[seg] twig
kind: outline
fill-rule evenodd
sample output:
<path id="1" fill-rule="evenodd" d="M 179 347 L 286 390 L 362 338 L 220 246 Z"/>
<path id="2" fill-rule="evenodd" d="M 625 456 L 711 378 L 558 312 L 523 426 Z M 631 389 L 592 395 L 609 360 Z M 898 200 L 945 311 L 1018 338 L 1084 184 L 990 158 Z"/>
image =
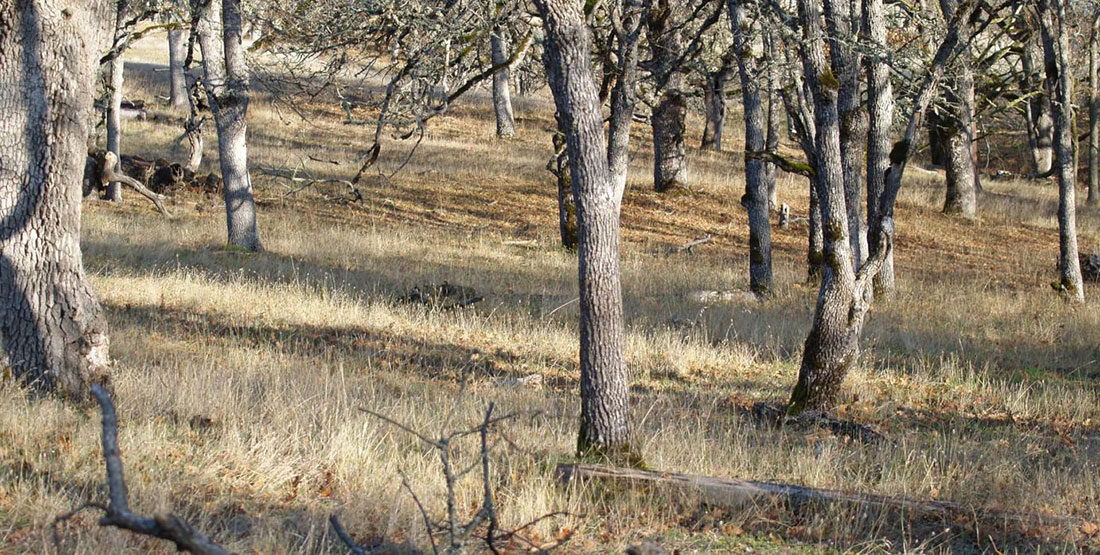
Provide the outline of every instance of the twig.
<path id="1" fill-rule="evenodd" d="M 366 555 L 367 551 L 362 547 L 355 543 L 355 542 L 341 524 L 336 515 L 331 515 L 329 519 L 330 524 L 336 534 L 339 538 L 348 548 L 354 555 Z"/>
<path id="2" fill-rule="evenodd" d="M 227 551 L 193 528 L 190 524 L 174 515 L 158 515 L 152 518 L 136 515 L 130 511 L 118 439 L 118 422 L 116 410 L 109 394 L 100 384 L 92 384 L 91 391 L 102 411 L 102 445 L 107 477 L 109 502 L 107 506 L 90 502 L 55 519 L 55 525 L 88 508 L 98 508 L 106 513 L 99 521 L 99 526 L 110 526 L 131 531 L 138 534 L 164 539 L 173 542 L 179 550 L 204 555 L 230 555 Z M 55 542 L 60 540 L 55 535 Z"/>
<path id="3" fill-rule="evenodd" d="M 574 303 L 579 301 L 579 296 L 573 299 L 564 303 L 552 310 L 545 316 L 548 318 L 558 311 Z"/>

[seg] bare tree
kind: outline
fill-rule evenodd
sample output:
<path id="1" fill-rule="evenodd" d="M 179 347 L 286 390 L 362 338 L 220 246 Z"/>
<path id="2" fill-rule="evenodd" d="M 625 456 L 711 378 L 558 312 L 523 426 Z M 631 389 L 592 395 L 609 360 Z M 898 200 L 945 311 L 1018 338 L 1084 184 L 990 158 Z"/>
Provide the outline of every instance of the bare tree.
<path id="1" fill-rule="evenodd" d="M 181 29 L 176 28 L 168 30 L 169 54 L 169 71 L 170 77 L 169 104 L 174 107 L 180 108 L 188 105 L 188 89 L 185 71 L 183 67 L 187 52 L 187 42 Z"/>
<path id="2" fill-rule="evenodd" d="M 761 89 L 767 87 L 767 76 L 758 67 L 756 54 L 753 50 L 754 43 L 762 42 L 759 25 L 752 23 L 760 21 L 760 13 L 750 14 L 748 10 L 759 11 L 754 1 L 729 0 L 727 5 L 733 37 L 733 45 L 740 77 L 745 130 L 745 168 L 746 190 L 741 202 L 748 211 L 749 219 L 749 263 L 750 289 L 758 295 L 766 295 L 772 290 L 773 284 L 769 209 L 770 197 L 769 192 L 774 186 L 774 173 L 768 174 L 762 155 L 767 148 L 767 128 L 764 106 L 764 95 Z"/>
<path id="3" fill-rule="evenodd" d="M 879 219 L 877 211 L 885 185 L 886 171 L 890 168 L 889 152 L 891 147 L 894 112 L 893 90 L 887 56 L 887 31 L 883 0 L 863 0 L 863 24 L 870 48 L 870 53 L 864 57 L 867 79 L 867 90 L 869 110 L 867 159 L 866 163 L 867 181 L 867 222 L 873 222 Z M 874 295 L 879 296 L 889 294 L 894 288 L 893 253 L 891 248 L 884 258 L 882 268 L 874 277 Z M 868 237 L 868 253 L 877 252 L 885 247 L 880 244 L 880 234 L 870 233 Z"/>
<path id="4" fill-rule="evenodd" d="M 648 42 L 651 56 L 650 69 L 654 75 L 659 96 L 652 112 L 651 120 L 654 149 L 654 189 L 661 192 L 685 186 L 687 182 L 687 171 L 685 137 L 686 127 L 687 99 L 681 88 L 683 48 L 681 33 L 684 25 L 681 0 L 654 0 L 647 14 Z"/>
<path id="5" fill-rule="evenodd" d="M 840 126 L 837 103 L 839 84 L 830 71 L 823 45 L 815 37 L 822 36 L 821 5 L 818 0 L 800 0 L 799 8 L 802 36 L 800 50 L 814 113 L 814 147 L 812 161 L 816 177 L 815 184 L 821 205 L 824 234 L 824 271 L 812 326 L 805 343 L 798 381 L 792 393 L 787 412 L 795 414 L 808 410 L 822 410 L 830 407 L 835 401 L 845 376 L 858 357 L 862 328 L 872 300 L 872 283 L 893 244 L 893 212 L 907 160 L 923 115 L 948 62 L 960 49 L 960 27 L 969 26 L 975 4 L 963 2 L 948 23 L 947 32 L 924 76 L 911 105 L 905 135 L 891 148 L 890 163 L 875 219 L 869 226 L 870 233 L 879 235 L 879 247 L 857 271 L 851 255 L 841 156 Z"/>
<path id="6" fill-rule="evenodd" d="M 493 73 L 492 93 L 497 136 L 503 138 L 515 136 L 515 124 L 509 82 L 510 77 L 508 49 L 504 31 L 500 27 L 490 35 L 492 66 L 501 68 Z"/>
<path id="7" fill-rule="evenodd" d="M 1059 261 L 1060 280 L 1059 287 L 1066 297 L 1078 302 L 1083 302 L 1084 294 L 1076 234 L 1076 178 L 1073 100 L 1073 75 L 1069 64 L 1067 18 L 1065 0 L 1038 0 L 1039 16 L 1046 72 L 1046 87 L 1051 100 L 1054 118 L 1054 141 L 1055 157 L 1054 168 L 1059 184 L 1059 206 L 1058 211 L 1060 256 Z"/>
<path id="8" fill-rule="evenodd" d="M 33 386 L 80 402 L 87 398 L 88 384 L 106 380 L 109 363 L 107 324 L 102 309 L 86 279 L 79 245 L 81 182 L 87 154 L 86 140 L 90 131 L 95 70 L 100 56 L 109 46 L 117 12 L 114 3 L 102 0 L 74 3 L 55 0 L 38 0 L 0 5 L 0 71 L 0 110 L 5 115 L 0 122 L 0 208 L 0 337 L 15 377 Z"/>
<path id="9" fill-rule="evenodd" d="M 121 104 L 123 95 L 124 77 L 124 62 L 123 57 L 120 53 L 111 58 L 107 63 L 108 85 L 108 98 L 106 108 L 106 149 L 118 158 L 122 155 L 120 148 L 121 140 Z M 125 32 L 125 18 L 129 0 L 118 0 L 115 5 L 115 43 L 119 42 Z M 113 181 L 108 184 L 107 193 L 108 200 L 118 203 L 122 203 L 121 183 Z"/>
<path id="10" fill-rule="evenodd" d="M 209 0 L 205 6 L 201 0 L 193 0 L 191 8 L 198 13 L 197 36 L 203 56 L 204 84 L 206 88 L 217 129 L 226 213 L 228 245 L 251 251 L 257 251 L 262 249 L 257 223 L 256 209 L 248 167 L 246 118 L 249 102 L 249 75 L 241 33 L 240 0 Z"/>
<path id="11" fill-rule="evenodd" d="M 566 0 L 535 0 L 545 31 L 544 58 L 548 76 L 566 141 L 579 230 L 578 252 L 580 305 L 581 420 L 577 446 L 579 453 L 618 458 L 634 458 L 628 407 L 628 376 L 624 358 L 625 336 L 623 320 L 619 260 L 621 190 L 617 190 L 609 166 L 597 85 L 591 66 L 591 35 L 583 14 L 576 3 Z"/>
<path id="12" fill-rule="evenodd" d="M 1100 10 L 1096 10 L 1091 17 L 1088 46 L 1089 56 L 1089 103 L 1088 188 L 1087 202 L 1090 207 L 1100 204 L 1100 55 L 1097 51 L 1100 46 Z"/>
<path id="13" fill-rule="evenodd" d="M 946 172 L 945 186 L 946 191 L 943 211 L 948 214 L 956 214 L 965 218 L 975 218 L 977 210 L 977 168 L 973 153 L 974 81 L 968 45 L 956 61 L 955 70 L 942 87 L 945 105 L 930 115 L 932 134 L 943 153 L 943 162 Z M 945 20 L 950 19 L 959 6 L 959 0 L 939 0 L 939 6 Z M 969 44 L 969 36 L 959 38 L 963 44 Z"/>

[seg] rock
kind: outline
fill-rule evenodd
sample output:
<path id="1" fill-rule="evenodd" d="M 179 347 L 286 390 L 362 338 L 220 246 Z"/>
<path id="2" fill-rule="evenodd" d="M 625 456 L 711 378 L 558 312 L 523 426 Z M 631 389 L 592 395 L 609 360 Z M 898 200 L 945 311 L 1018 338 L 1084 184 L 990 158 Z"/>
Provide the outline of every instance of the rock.
<path id="1" fill-rule="evenodd" d="M 1085 254 L 1081 253 L 1079 257 L 1083 281 L 1100 282 L 1100 254 Z"/>
<path id="2" fill-rule="evenodd" d="M 647 540 L 641 544 L 629 547 L 626 551 L 626 555 L 671 555 L 669 551 L 666 550 L 651 540 Z"/>
<path id="3" fill-rule="evenodd" d="M 405 295 L 399 298 L 400 303 L 418 304 L 439 307 L 446 309 L 453 309 L 468 306 L 484 300 L 482 296 L 477 295 L 473 288 L 450 284 L 445 280 L 441 285 L 427 285 L 414 287 Z"/>

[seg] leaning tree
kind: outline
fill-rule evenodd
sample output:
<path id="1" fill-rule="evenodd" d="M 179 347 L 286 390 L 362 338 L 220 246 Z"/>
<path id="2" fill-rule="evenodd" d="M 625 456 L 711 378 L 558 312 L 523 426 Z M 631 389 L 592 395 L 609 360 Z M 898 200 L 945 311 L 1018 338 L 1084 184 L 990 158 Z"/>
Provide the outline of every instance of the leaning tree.
<path id="1" fill-rule="evenodd" d="M 86 279 L 79 245 L 81 186 L 90 128 L 96 68 L 111 39 L 116 13 L 114 4 L 103 0 L 76 3 L 56 0 L 27 0 L 3 3 L 0 12 L 0 106 L 5 115 L 0 126 L 0 336 L 14 375 L 33 387 L 79 401 L 86 400 L 90 383 L 106 381 L 109 362 L 107 324 L 102 310 Z"/>

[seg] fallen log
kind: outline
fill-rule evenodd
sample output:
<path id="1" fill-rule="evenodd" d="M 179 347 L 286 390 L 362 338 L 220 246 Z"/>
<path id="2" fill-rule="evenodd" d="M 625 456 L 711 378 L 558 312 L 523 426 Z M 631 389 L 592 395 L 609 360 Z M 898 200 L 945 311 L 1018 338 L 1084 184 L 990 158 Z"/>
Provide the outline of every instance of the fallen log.
<path id="1" fill-rule="evenodd" d="M 557 478 L 564 484 L 576 481 L 599 481 L 625 483 L 633 487 L 660 486 L 676 492 L 697 496 L 704 503 L 715 506 L 734 509 L 743 507 L 781 503 L 796 507 L 810 503 L 827 505 L 846 504 L 869 508 L 899 511 L 914 516 L 960 517 L 964 519 L 1015 525 L 1029 528 L 1055 526 L 1078 532 L 1088 523 L 1076 517 L 976 508 L 949 501 L 926 501 L 872 494 L 854 493 L 792 485 L 665 472 L 659 472 L 590 464 L 559 464 L 556 469 Z"/>

